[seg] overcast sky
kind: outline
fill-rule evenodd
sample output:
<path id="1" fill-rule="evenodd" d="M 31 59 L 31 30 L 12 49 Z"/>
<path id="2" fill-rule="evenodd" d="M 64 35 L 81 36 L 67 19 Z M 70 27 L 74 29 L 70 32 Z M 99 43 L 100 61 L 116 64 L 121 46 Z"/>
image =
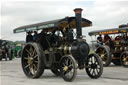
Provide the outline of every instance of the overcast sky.
<path id="1" fill-rule="evenodd" d="M 85 0 L 74 0 L 68 1 L 70 0 L 66 0 L 58 1 L 60 0 L 52 1 L 49 0 L 45 1 L 38 1 L 40 0 L 34 1 L 23 1 L 11 1 L 3 0 L 1 4 L 1 23 L 0 38 L 10 40 L 14 40 L 12 41 L 19 40 L 25 40 L 25 33 L 23 33 L 13 34 L 13 29 L 14 29 L 21 26 L 30 24 L 42 22 L 56 19 L 63 18 L 66 16 L 74 16 L 74 14 L 73 9 L 78 7 L 83 9 L 82 16 L 83 17 L 88 19 L 92 21 L 93 22 L 93 26 L 88 28 L 83 29 L 83 35 L 85 35 L 87 40 L 90 41 L 90 37 L 88 36 L 88 32 L 93 30 L 97 30 L 104 29 L 115 28 L 119 26 L 117 25 L 128 23 L 128 1 L 119 1 L 97 0 L 91 1 Z"/>

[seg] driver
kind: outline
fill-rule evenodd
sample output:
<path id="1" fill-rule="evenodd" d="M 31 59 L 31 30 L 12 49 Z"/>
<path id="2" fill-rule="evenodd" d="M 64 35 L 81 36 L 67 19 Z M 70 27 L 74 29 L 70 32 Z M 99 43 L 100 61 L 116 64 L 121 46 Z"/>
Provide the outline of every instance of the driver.
<path id="1" fill-rule="evenodd" d="M 73 30 L 69 30 L 67 34 L 67 41 L 71 43 L 72 42 L 74 37 L 73 36 Z"/>
<path id="2" fill-rule="evenodd" d="M 27 32 L 26 40 L 26 44 L 28 42 L 32 42 L 33 40 L 32 32 L 28 31 L 30 32 Z"/>
<path id="3" fill-rule="evenodd" d="M 44 50 L 45 50 L 49 47 L 47 39 L 47 31 L 42 30 L 40 34 L 39 32 L 39 38 L 38 39 L 40 40 L 38 40 L 41 44 L 42 45 Z"/>

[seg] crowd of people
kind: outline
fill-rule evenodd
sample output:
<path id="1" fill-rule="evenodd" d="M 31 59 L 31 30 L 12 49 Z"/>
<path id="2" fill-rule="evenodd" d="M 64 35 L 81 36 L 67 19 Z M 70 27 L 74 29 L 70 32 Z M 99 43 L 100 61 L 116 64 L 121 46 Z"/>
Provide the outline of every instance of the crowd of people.
<path id="1" fill-rule="evenodd" d="M 120 35 L 117 36 L 113 39 L 111 38 L 113 37 L 111 37 L 107 34 L 103 35 L 105 36 L 103 38 L 101 34 L 99 34 L 99 36 L 97 38 L 98 47 L 99 46 L 103 45 L 103 43 L 107 44 L 111 42 L 112 40 L 119 41 L 120 40 L 128 41 L 128 34 L 126 33 L 122 34 L 122 36 Z"/>
<path id="2" fill-rule="evenodd" d="M 37 31 L 32 32 L 32 31 L 27 32 L 26 41 L 26 43 L 30 42 L 34 42 L 38 41 L 41 37 L 46 35 L 45 31 L 42 30 L 39 34 Z"/>
<path id="3" fill-rule="evenodd" d="M 108 34 L 104 35 L 104 39 L 103 39 L 101 34 L 97 37 L 97 41 L 99 46 L 103 45 L 103 42 L 106 43 L 112 40 L 111 39 L 111 38 Z"/>

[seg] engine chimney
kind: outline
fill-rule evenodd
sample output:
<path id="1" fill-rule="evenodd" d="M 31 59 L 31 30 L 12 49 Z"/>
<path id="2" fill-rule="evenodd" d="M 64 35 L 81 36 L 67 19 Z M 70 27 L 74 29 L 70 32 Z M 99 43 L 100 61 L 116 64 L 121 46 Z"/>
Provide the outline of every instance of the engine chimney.
<path id="1" fill-rule="evenodd" d="M 79 8 L 75 8 L 77 9 L 74 9 L 76 20 L 76 28 L 77 38 L 81 38 L 82 32 L 82 21 L 81 14 L 83 9 Z"/>

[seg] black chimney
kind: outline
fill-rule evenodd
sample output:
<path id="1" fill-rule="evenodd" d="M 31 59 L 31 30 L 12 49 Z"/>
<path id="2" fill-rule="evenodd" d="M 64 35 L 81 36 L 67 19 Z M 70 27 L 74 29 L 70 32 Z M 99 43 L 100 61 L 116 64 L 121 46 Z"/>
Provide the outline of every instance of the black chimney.
<path id="1" fill-rule="evenodd" d="M 81 14 L 83 9 L 79 8 L 75 8 L 77 9 L 74 9 L 76 20 L 76 26 L 77 38 L 81 38 L 82 32 L 82 21 Z"/>

